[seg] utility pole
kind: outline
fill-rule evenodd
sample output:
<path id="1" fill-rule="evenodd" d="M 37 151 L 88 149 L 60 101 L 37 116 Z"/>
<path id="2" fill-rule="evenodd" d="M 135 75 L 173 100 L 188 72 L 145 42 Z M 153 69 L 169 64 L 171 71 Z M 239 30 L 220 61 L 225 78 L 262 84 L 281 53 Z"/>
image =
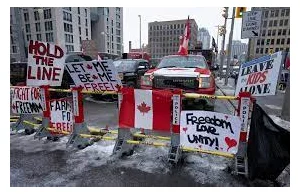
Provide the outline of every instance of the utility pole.
<path id="1" fill-rule="evenodd" d="M 223 29 L 222 38 L 221 53 L 220 51 L 221 56 L 220 61 L 221 65 L 220 63 L 219 75 L 221 79 L 222 78 L 223 70 L 224 58 L 225 52 L 224 54 L 225 38 L 226 32 L 226 28 L 228 13 L 228 7 L 224 7 L 223 12 L 225 12 L 221 15 L 225 18 Z"/>
<path id="2" fill-rule="evenodd" d="M 287 85 L 286 87 L 284 99 L 282 108 L 281 117 L 281 118 L 285 120 L 290 121 L 290 75 L 287 80 Z M 283 59 L 283 64 L 286 64 L 286 61 L 288 53 L 289 52 L 285 52 L 284 61 Z M 283 66 L 286 68 L 286 65 Z M 285 80 L 285 75 L 284 78 Z"/>
<path id="3" fill-rule="evenodd" d="M 138 15 L 140 24 L 140 30 L 139 28 L 140 38 L 140 50 L 142 50 L 141 37 L 141 15 Z"/>
<path id="4" fill-rule="evenodd" d="M 226 72 L 225 81 L 224 85 L 227 86 L 228 82 L 229 71 L 230 67 L 231 59 L 231 49 L 232 45 L 233 33 L 234 28 L 235 14 L 235 7 L 233 7 L 232 14 L 232 16 L 231 29 L 229 37 L 229 41 L 227 51 L 228 51 L 227 56 L 227 65 Z"/>

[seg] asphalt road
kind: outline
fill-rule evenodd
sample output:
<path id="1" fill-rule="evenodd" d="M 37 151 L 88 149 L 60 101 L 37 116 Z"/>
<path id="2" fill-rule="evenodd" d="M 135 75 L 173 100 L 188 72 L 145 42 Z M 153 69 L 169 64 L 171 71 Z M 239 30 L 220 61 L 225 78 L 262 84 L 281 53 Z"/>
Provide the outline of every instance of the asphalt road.
<path id="1" fill-rule="evenodd" d="M 78 150 L 73 148 L 66 148 L 67 137 L 63 137 L 58 142 L 53 142 L 45 139 L 39 140 L 33 138 L 33 135 L 25 135 L 21 133 L 10 135 L 10 186 L 15 187 L 56 186 L 90 186 L 88 187 L 111 186 L 158 186 L 156 187 L 167 186 L 177 187 L 180 186 L 274 186 L 274 182 L 264 181 L 249 181 L 241 177 L 237 177 L 228 172 L 228 166 L 232 164 L 232 160 L 226 158 L 203 154 L 188 154 L 183 163 L 176 167 L 170 166 L 167 162 L 167 157 L 168 149 L 161 147 L 158 148 L 142 146 L 138 147 L 133 155 L 121 159 L 113 157 L 112 152 L 115 141 L 100 141 L 82 150 Z M 117 107 L 116 103 L 109 103 L 84 101 L 85 113 L 85 120 L 89 126 L 101 127 L 107 125 L 111 127 L 117 126 Z M 218 112 L 229 112 L 233 110 L 230 104 L 226 101 L 217 101 L 215 110 Z"/>

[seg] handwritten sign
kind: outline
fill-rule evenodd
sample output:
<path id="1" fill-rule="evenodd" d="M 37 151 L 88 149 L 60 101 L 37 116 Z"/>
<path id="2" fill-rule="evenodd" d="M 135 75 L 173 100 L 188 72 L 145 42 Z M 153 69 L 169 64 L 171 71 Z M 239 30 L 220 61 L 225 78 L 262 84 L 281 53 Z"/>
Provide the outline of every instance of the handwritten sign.
<path id="1" fill-rule="evenodd" d="M 11 104 L 12 112 L 18 114 L 41 114 L 45 108 L 45 102 L 43 97 L 41 88 L 37 87 L 13 87 L 15 88 L 11 88 L 11 97 L 12 99 Z"/>
<path id="2" fill-rule="evenodd" d="M 73 120 L 72 104 L 68 99 L 64 98 L 62 99 L 60 99 L 50 100 L 50 127 L 59 130 L 59 131 L 72 132 L 73 128 Z"/>
<path id="3" fill-rule="evenodd" d="M 241 122 L 240 118 L 236 116 L 213 112 L 207 111 L 182 111 L 180 121 L 180 144 L 185 147 L 197 148 L 204 150 L 224 152 L 234 154 L 237 152 L 241 127 Z"/>
<path id="4" fill-rule="evenodd" d="M 235 92 L 235 96 L 238 96 L 238 92 L 250 92 L 254 96 L 260 96 L 275 95 L 277 86 L 278 77 L 282 59 L 282 55 L 281 51 L 270 55 L 269 55 L 247 62 L 241 65 L 239 75 Z"/>
<path id="5" fill-rule="evenodd" d="M 52 44 L 43 42 L 30 40 L 28 50 L 28 58 L 27 81 L 27 86 L 38 86 L 45 85 L 56 86 L 60 86 L 62 80 L 64 69 L 64 52 L 62 48 L 57 45 Z"/>
<path id="6" fill-rule="evenodd" d="M 93 60 L 95 61 L 88 61 L 71 63 L 67 63 L 66 65 L 66 69 L 71 76 L 76 86 L 81 86 L 83 89 L 83 91 L 90 91 L 94 92 L 107 91 L 117 91 L 118 89 L 122 84 L 119 78 L 118 77 L 117 71 L 111 60 L 109 61 L 99 61 Z"/>

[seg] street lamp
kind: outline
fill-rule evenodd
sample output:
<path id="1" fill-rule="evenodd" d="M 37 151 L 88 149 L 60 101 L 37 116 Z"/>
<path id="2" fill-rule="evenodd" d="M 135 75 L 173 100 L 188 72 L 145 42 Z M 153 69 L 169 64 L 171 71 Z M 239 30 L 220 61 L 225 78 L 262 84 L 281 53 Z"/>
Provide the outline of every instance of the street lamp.
<path id="1" fill-rule="evenodd" d="M 104 31 L 101 32 L 102 35 L 105 35 L 109 36 L 109 45 L 110 43 L 109 49 L 110 53 L 109 51 L 110 56 L 110 60 L 112 57 L 112 52 L 111 47 L 112 49 L 111 45 L 112 47 L 111 43 L 112 45 L 111 40 L 110 34 Z"/>

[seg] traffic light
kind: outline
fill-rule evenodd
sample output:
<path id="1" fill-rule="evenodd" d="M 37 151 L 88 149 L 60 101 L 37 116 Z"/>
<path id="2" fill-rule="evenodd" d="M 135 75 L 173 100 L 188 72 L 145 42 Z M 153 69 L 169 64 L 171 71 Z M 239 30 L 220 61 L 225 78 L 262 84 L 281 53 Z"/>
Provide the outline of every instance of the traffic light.
<path id="1" fill-rule="evenodd" d="M 223 17 L 226 18 L 228 17 L 228 7 L 223 7 L 222 14 Z"/>
<path id="2" fill-rule="evenodd" d="M 234 18 L 242 18 L 243 11 L 244 13 L 246 11 L 246 7 L 237 7 L 236 10 L 236 17 Z"/>

